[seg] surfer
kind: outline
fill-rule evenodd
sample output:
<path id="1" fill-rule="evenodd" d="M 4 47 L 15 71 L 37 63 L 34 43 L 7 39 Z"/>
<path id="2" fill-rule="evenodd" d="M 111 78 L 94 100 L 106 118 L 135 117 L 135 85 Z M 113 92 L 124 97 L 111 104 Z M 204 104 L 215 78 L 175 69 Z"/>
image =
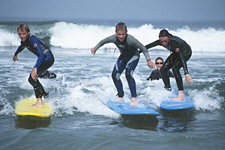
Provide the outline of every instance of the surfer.
<path id="1" fill-rule="evenodd" d="M 133 77 L 133 73 L 139 61 L 140 56 L 138 48 L 142 51 L 147 61 L 147 65 L 150 67 L 154 67 L 154 63 L 151 60 L 148 52 L 146 48 L 135 38 L 131 35 L 127 33 L 127 27 L 125 23 L 120 22 L 116 25 L 115 34 L 112 35 L 100 41 L 95 47 L 91 49 L 91 54 L 95 54 L 98 49 L 105 44 L 109 43 L 113 43 L 117 46 L 121 53 L 116 63 L 112 72 L 112 78 L 118 93 L 117 94 L 118 98 L 113 101 L 119 101 L 123 100 L 124 94 L 123 87 L 122 83 L 120 79 L 120 76 L 125 69 L 125 71 L 126 80 L 127 80 L 131 95 L 131 101 L 130 105 L 135 105 L 139 102 L 137 100 L 136 85 L 135 81 Z"/>
<path id="2" fill-rule="evenodd" d="M 154 80 L 158 80 L 162 78 L 162 76 L 160 70 L 162 66 L 164 63 L 164 62 L 163 58 L 159 57 L 157 59 L 156 57 L 155 64 L 157 69 L 153 70 L 150 75 L 147 79 L 147 80 L 151 80 L 149 79 Z M 169 77 L 174 77 L 173 73 L 170 71 L 167 72 Z"/>
<path id="3" fill-rule="evenodd" d="M 165 87 L 165 89 L 170 90 L 171 90 L 171 87 L 169 77 L 167 73 L 172 67 L 173 72 L 177 85 L 179 91 L 177 96 L 174 100 L 173 98 L 172 101 L 183 100 L 184 98 L 184 91 L 182 77 L 180 73 L 180 68 L 183 67 L 185 78 L 187 83 L 190 84 L 192 83 L 192 79 L 188 72 L 187 62 L 190 58 L 192 54 L 192 51 L 190 46 L 182 39 L 169 33 L 167 30 L 164 29 L 160 31 L 159 35 L 159 39 L 145 46 L 148 49 L 159 45 L 162 46 L 170 51 L 171 53 L 165 62 L 160 70 Z"/>
<path id="4" fill-rule="evenodd" d="M 44 89 L 41 83 L 39 82 L 38 77 L 43 78 L 56 78 L 56 74 L 53 73 L 46 70 L 49 68 L 53 65 L 54 61 L 54 57 L 49 47 L 46 43 L 40 39 L 32 35 L 30 35 L 30 30 L 27 24 L 19 24 L 18 28 L 17 29 L 18 34 L 21 40 L 21 44 L 18 48 L 13 57 L 13 61 L 18 61 L 18 56 L 17 56 L 20 52 L 26 48 L 38 57 L 36 63 L 33 68 L 28 79 L 29 83 L 33 86 L 36 97 L 36 103 L 31 106 L 36 107 L 43 107 L 43 103 L 42 99 L 43 95 L 44 97 L 48 96 L 48 94 Z"/>

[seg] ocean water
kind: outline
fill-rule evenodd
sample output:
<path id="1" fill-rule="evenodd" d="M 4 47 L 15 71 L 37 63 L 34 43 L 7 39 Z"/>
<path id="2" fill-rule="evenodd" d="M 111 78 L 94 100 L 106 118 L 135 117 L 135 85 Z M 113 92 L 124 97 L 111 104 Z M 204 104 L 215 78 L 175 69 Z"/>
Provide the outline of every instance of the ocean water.
<path id="1" fill-rule="evenodd" d="M 17 117 L 14 112 L 15 104 L 19 101 L 25 98 L 35 97 L 32 89 L 27 80 L 30 72 L 37 58 L 26 49 L 19 55 L 19 62 L 12 62 L 13 55 L 20 43 L 16 30 L 18 22 L 5 22 L 0 24 L 0 123 L 1 127 L 0 132 L 0 149 L 5 150 L 30 150 L 49 149 L 60 150 L 64 149 L 73 150 L 110 150 L 139 149 L 143 150 L 152 149 L 156 150 L 166 149 L 221 150 L 225 149 L 224 143 L 225 137 L 225 92 L 225 59 L 225 40 L 223 36 L 225 33 L 225 28 L 224 24 L 188 24 L 182 23 L 174 25 L 170 23 L 164 23 L 164 25 L 147 23 L 139 24 L 135 24 L 128 26 L 128 33 L 133 35 L 145 45 L 157 39 L 159 30 L 167 25 L 172 34 L 179 36 L 186 40 L 191 46 L 193 50 L 193 54 L 191 58 L 188 62 L 189 72 L 193 79 L 193 85 L 184 84 L 185 94 L 193 98 L 195 105 L 195 109 L 182 111 L 163 111 L 158 108 L 162 99 L 172 94 L 164 90 L 162 81 L 147 81 L 146 79 L 153 69 L 148 68 L 144 57 L 141 53 L 140 61 L 134 73 L 137 86 L 138 99 L 143 104 L 153 107 L 156 111 L 160 112 L 160 116 L 156 117 L 149 117 L 121 116 L 111 110 L 105 105 L 107 101 L 112 99 L 116 96 L 116 91 L 111 78 L 111 72 L 116 61 L 120 53 L 113 44 L 107 44 L 97 51 L 96 55 L 91 55 L 90 50 L 100 40 L 114 33 L 114 23 L 100 24 L 93 23 L 77 24 L 73 22 L 27 22 L 30 26 L 32 34 L 39 36 L 39 37 L 49 39 L 52 51 L 55 57 L 55 64 L 48 70 L 57 73 L 57 78 L 51 80 L 39 79 L 49 93 L 49 98 L 45 100 L 54 106 L 54 114 L 51 118 L 45 119 L 30 117 Z M 159 56 L 166 59 L 169 54 L 169 52 L 161 47 L 156 47 L 149 51 L 150 55 L 153 60 Z M 121 77 L 123 83 L 126 99 L 131 98 L 124 74 Z M 171 81 L 172 86 L 176 89 L 176 84 L 173 78 Z"/>

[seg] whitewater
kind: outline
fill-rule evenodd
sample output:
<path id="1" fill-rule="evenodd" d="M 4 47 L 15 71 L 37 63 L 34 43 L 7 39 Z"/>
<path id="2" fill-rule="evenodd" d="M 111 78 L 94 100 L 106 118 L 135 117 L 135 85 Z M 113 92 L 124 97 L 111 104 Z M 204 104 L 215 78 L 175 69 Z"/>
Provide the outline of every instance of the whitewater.
<path id="1" fill-rule="evenodd" d="M 74 48 L 81 49 L 90 48 L 94 46 L 98 41 L 106 37 L 115 33 L 115 29 L 114 25 L 112 26 L 95 25 L 83 24 L 79 24 L 67 22 L 57 22 L 53 23 L 49 23 L 37 25 L 30 25 L 31 30 L 31 34 L 44 38 L 45 36 L 49 36 L 51 45 L 58 47 L 65 48 Z M 222 37 L 225 33 L 225 28 L 212 28 L 214 27 L 201 28 L 193 30 L 187 26 L 183 26 L 183 27 L 171 30 L 169 30 L 173 35 L 179 36 L 186 40 L 192 47 L 193 51 L 204 52 L 224 52 L 225 46 L 225 39 Z M 161 29 L 154 26 L 150 24 L 144 24 L 137 27 L 128 27 L 128 33 L 136 37 L 141 43 L 145 45 L 151 42 L 156 40 Z M 20 45 L 16 30 L 16 25 L 9 26 L 5 25 L 0 25 L 0 46 L 16 46 Z M 110 44 L 103 47 L 104 48 L 115 48 L 114 44 Z M 162 49 L 161 46 L 157 48 Z"/>
<path id="2" fill-rule="evenodd" d="M 142 53 L 138 65 L 134 73 L 134 77 L 136 82 L 138 98 L 141 104 L 152 107 L 161 114 L 156 118 L 132 118 L 121 116 L 108 108 L 106 104 L 107 101 L 115 98 L 117 93 L 111 78 L 111 73 L 119 55 L 119 50 L 112 44 L 107 44 L 100 48 L 95 55 L 91 54 L 90 49 L 96 45 L 100 40 L 115 33 L 115 24 L 104 25 L 100 24 L 79 24 L 72 22 L 60 21 L 62 22 L 27 22 L 31 30 L 31 34 L 35 35 L 40 38 L 49 40 L 55 59 L 55 64 L 48 70 L 57 74 L 57 78 L 52 80 L 39 79 L 49 94 L 49 98 L 45 100 L 54 106 L 54 114 L 50 120 L 46 120 L 31 118 L 18 118 L 14 112 L 15 104 L 22 99 L 35 97 L 33 90 L 27 80 L 32 69 L 37 59 L 31 52 L 26 49 L 20 53 L 18 62 L 13 62 L 12 58 L 20 42 L 16 31 L 18 22 L 14 22 L 0 23 L 0 122 L 1 126 L 0 135 L 0 149 L 8 149 L 12 150 L 25 149 L 53 149 L 57 150 L 64 149 L 130 149 L 166 149 L 203 149 L 207 150 L 216 149 L 220 150 L 224 149 L 225 113 L 225 80 L 224 76 L 225 72 L 225 39 L 222 37 L 225 33 L 225 26 L 218 28 L 211 26 L 205 28 L 201 26 L 197 28 L 193 28 L 188 24 L 184 26 L 176 25 L 167 29 L 173 34 L 182 38 L 192 47 L 193 55 L 187 63 L 190 74 L 193 80 L 193 85 L 184 84 L 185 94 L 193 98 L 195 106 L 194 110 L 179 112 L 163 112 L 159 107 L 162 99 L 171 95 L 171 93 L 165 90 L 162 80 L 156 81 L 146 81 L 147 78 L 153 70 L 147 67 L 146 61 Z M 128 26 L 128 33 L 132 35 L 145 45 L 158 39 L 158 34 L 162 27 L 149 23 L 145 23 L 140 25 Z M 153 61 L 159 56 L 166 59 L 170 53 L 162 47 L 155 47 L 148 51 Z M 125 100 L 130 100 L 130 94 L 124 73 L 120 76 L 123 83 L 125 95 Z M 172 88 L 176 88 L 175 80 L 171 79 Z M 180 73 L 183 75 L 183 68 Z"/>

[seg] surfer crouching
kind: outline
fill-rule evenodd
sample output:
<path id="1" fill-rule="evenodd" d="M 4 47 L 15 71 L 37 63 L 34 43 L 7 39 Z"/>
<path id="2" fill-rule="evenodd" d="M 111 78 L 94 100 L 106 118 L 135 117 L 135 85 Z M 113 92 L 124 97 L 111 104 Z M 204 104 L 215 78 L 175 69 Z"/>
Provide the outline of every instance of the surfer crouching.
<path id="1" fill-rule="evenodd" d="M 127 28 L 125 23 L 120 22 L 116 25 L 115 34 L 112 35 L 100 41 L 95 47 L 91 49 L 91 54 L 95 54 L 98 49 L 105 44 L 109 43 L 113 43 L 117 46 L 121 53 L 116 63 L 112 72 L 112 78 L 118 93 L 117 92 L 118 98 L 113 101 L 119 101 L 123 100 L 124 92 L 122 83 L 120 79 L 120 76 L 125 69 L 125 71 L 126 79 L 128 83 L 131 94 L 131 101 L 130 105 L 135 105 L 138 103 L 137 100 L 136 85 L 135 81 L 133 77 L 133 73 L 139 61 L 140 55 L 140 51 L 142 51 L 146 59 L 148 67 L 152 67 L 155 65 L 154 64 L 151 60 L 147 50 L 138 40 L 131 35 L 127 33 Z"/>
<path id="2" fill-rule="evenodd" d="M 187 63 L 186 63 L 190 58 L 192 54 L 192 50 L 190 46 L 182 39 L 169 33 L 167 30 L 164 29 L 160 31 L 159 35 L 159 39 L 145 46 L 148 49 L 157 46 L 162 46 L 168 50 L 169 50 L 171 54 L 168 57 L 164 63 L 160 70 L 165 87 L 165 89 L 170 90 L 171 90 L 170 80 L 168 75 L 168 71 L 172 68 L 172 69 L 177 85 L 179 91 L 177 96 L 174 100 L 173 98 L 172 101 L 182 100 L 185 98 L 184 95 L 184 91 L 182 77 L 180 73 L 180 68 L 183 67 L 185 79 L 188 84 L 192 84 L 192 79 L 188 71 Z"/>
<path id="3" fill-rule="evenodd" d="M 38 77 L 43 78 L 56 78 L 56 74 L 48 72 L 47 69 L 51 67 L 53 65 L 54 61 L 54 57 L 49 47 L 45 42 L 38 38 L 32 35 L 30 35 L 30 30 L 27 24 L 19 24 L 18 28 L 17 29 L 18 34 L 21 40 L 21 44 L 18 48 L 13 57 L 13 61 L 18 61 L 18 56 L 17 56 L 20 52 L 26 48 L 38 57 L 37 61 L 32 70 L 28 79 L 29 83 L 33 86 L 36 97 L 37 100 L 35 104 L 31 105 L 34 107 L 41 107 L 45 106 L 43 104 L 42 97 L 44 97 L 48 96 L 48 94 L 44 89 L 41 83 L 39 82 Z"/>

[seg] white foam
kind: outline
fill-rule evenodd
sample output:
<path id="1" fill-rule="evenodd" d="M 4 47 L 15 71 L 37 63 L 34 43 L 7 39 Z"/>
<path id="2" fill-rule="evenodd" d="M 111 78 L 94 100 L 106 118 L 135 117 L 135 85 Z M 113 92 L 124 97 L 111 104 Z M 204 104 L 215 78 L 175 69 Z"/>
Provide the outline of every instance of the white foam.
<path id="1" fill-rule="evenodd" d="M 162 80 L 154 80 L 152 81 L 148 81 L 143 90 L 142 89 L 143 93 L 141 99 L 148 102 L 151 105 L 155 108 L 158 108 L 163 100 L 172 95 L 172 93 L 168 91 L 164 90 L 164 85 Z M 172 85 L 174 85 L 174 81 L 172 79 L 171 84 Z"/>
<path id="2" fill-rule="evenodd" d="M 216 109 L 221 109 L 221 104 L 224 99 L 222 98 L 224 97 L 219 96 L 218 92 L 216 90 L 215 92 L 215 87 L 211 87 L 208 91 L 208 89 L 203 89 L 202 91 L 198 90 L 189 91 L 190 95 L 193 99 L 194 100 L 195 108 L 198 110 L 207 110 L 212 111 Z"/>
<path id="3" fill-rule="evenodd" d="M 87 48 L 89 49 L 93 47 L 101 40 L 115 33 L 115 27 L 113 26 L 89 25 L 79 24 L 64 22 L 57 22 L 52 25 L 47 27 L 43 25 L 43 29 L 37 29 L 36 25 L 30 26 L 36 30 L 31 33 L 35 34 L 39 34 L 35 32 L 42 32 L 40 33 L 47 32 L 44 34 L 51 36 L 50 42 L 54 46 L 58 46 L 64 48 L 72 48 L 83 49 Z M 186 26 L 175 30 L 169 30 L 169 32 L 184 39 L 192 48 L 193 51 L 204 52 L 225 52 L 225 38 L 222 37 L 225 33 L 225 30 L 221 29 L 215 29 L 210 27 L 196 30 L 193 30 Z M 145 24 L 138 27 L 128 27 L 128 33 L 136 37 L 139 41 L 145 45 L 158 39 L 158 36 L 160 29 L 149 24 Z M 18 36 L 16 32 L 11 32 L 0 27 L 0 46 L 18 46 L 20 43 Z M 106 44 L 103 48 L 115 48 L 115 44 Z M 163 49 L 165 48 L 159 47 L 155 47 L 158 48 Z"/>
<path id="4" fill-rule="evenodd" d="M 119 115 L 111 110 L 105 105 L 106 101 L 111 99 L 110 95 L 112 95 L 112 94 L 113 89 L 110 81 L 109 83 L 109 79 L 111 82 L 111 78 L 101 77 L 102 78 L 97 78 L 89 81 L 87 82 L 83 81 L 83 82 L 75 86 L 67 88 L 68 94 L 64 97 L 60 99 L 55 99 L 53 103 L 54 103 L 56 111 L 57 111 L 56 114 L 60 115 L 60 111 L 61 109 L 64 113 L 72 115 L 75 111 L 82 112 L 87 112 L 93 115 L 100 115 L 110 117 L 119 117 Z"/>
<path id="5" fill-rule="evenodd" d="M 13 111 L 14 113 L 14 108 L 13 107 L 10 103 L 3 100 L 0 100 L 2 105 L 5 105 L 3 106 L 5 107 L 1 108 L 0 113 L 0 115 L 7 115 L 12 113 Z M 3 103 L 3 101 L 4 101 L 4 102 Z"/>
<path id="6" fill-rule="evenodd" d="M 0 46 L 16 46 L 20 44 L 20 42 L 18 36 L 16 32 L 14 33 L 12 33 L 8 31 L 1 29 L 0 30 Z"/>
<path id="7" fill-rule="evenodd" d="M 51 40 L 51 44 L 52 44 L 55 46 L 59 46 L 65 48 L 89 48 L 93 47 L 96 43 L 96 42 L 100 40 L 104 37 L 106 37 L 113 33 L 115 28 L 106 26 L 88 25 L 80 25 L 72 23 L 60 22 L 58 22 L 49 30 L 52 36 Z"/>
<path id="8" fill-rule="evenodd" d="M 142 88 L 141 91 L 138 99 L 140 100 L 148 105 L 152 106 L 156 109 L 160 107 L 161 102 L 169 97 L 175 95 L 171 92 L 164 90 L 164 85 L 162 80 L 155 80 L 147 82 L 139 80 L 140 77 L 136 75 L 135 78 L 137 85 L 138 89 Z M 185 95 L 190 97 L 193 99 L 196 111 L 197 110 L 206 110 L 211 111 L 222 108 L 221 104 L 224 100 L 224 98 L 220 96 L 219 97 L 219 93 L 215 88 L 215 86 L 214 86 L 207 89 L 197 89 L 193 90 L 186 88 L 185 89 Z M 176 84 L 175 80 L 171 78 L 171 85 L 176 91 Z"/>
<path id="9" fill-rule="evenodd" d="M 54 25 L 50 30 L 52 36 L 51 43 L 56 46 L 60 46 L 66 48 L 90 48 L 95 46 L 100 40 L 113 34 L 114 34 L 114 27 L 108 26 L 84 25 L 80 25 L 72 23 L 60 22 Z M 178 36 L 182 38 L 189 43 L 194 51 L 210 51 L 225 52 L 225 40 L 223 36 L 225 32 L 224 30 L 217 30 L 213 28 L 202 29 L 194 31 L 187 27 L 186 27 L 175 30 L 170 30 L 171 33 Z M 145 45 L 158 39 L 158 36 L 160 29 L 154 27 L 150 24 L 146 24 L 139 27 L 133 28 L 128 28 L 128 33 L 136 37 L 139 41 Z M 104 47 L 109 47 L 113 48 L 116 47 L 112 44 L 108 44 Z M 164 49 L 161 47 L 155 47 L 157 48 Z"/>

